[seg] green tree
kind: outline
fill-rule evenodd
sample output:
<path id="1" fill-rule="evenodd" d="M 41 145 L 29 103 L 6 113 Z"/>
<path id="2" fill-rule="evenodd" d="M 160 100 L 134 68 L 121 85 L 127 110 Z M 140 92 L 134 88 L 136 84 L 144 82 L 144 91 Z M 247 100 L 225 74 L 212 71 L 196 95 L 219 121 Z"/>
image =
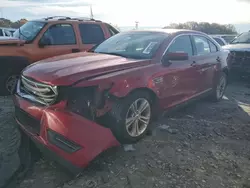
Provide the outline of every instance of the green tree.
<path id="1" fill-rule="evenodd" d="M 224 25 L 216 23 L 211 23 L 211 24 L 207 22 L 201 22 L 199 23 L 192 21 L 184 23 L 172 23 L 165 27 L 164 28 L 182 29 L 187 29 L 200 31 L 209 34 L 237 34 L 237 32 L 234 26 L 230 24 L 226 25 Z"/>
<path id="2" fill-rule="evenodd" d="M 18 20 L 14 22 L 11 21 L 11 20 L 3 18 L 0 18 L 0 27 L 5 27 L 18 28 L 23 25 L 23 24 L 27 22 L 27 20 L 23 18 L 23 19 Z"/>

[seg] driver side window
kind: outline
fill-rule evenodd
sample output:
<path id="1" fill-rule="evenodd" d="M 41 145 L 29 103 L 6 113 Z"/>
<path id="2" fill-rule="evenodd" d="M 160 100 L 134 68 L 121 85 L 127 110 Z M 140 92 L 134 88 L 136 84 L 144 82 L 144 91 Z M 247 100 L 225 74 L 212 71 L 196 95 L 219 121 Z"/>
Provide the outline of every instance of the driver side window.
<path id="1" fill-rule="evenodd" d="M 69 24 L 55 24 L 48 28 L 41 39 L 41 41 L 45 41 L 46 45 L 71 45 L 76 44 L 75 32 L 74 31 L 73 27 Z"/>
<path id="2" fill-rule="evenodd" d="M 189 35 L 182 35 L 184 36 L 180 36 L 175 39 L 174 40 L 173 42 L 168 49 L 167 53 L 168 52 L 172 52 L 173 53 L 180 52 L 184 53 L 183 52 L 188 54 L 188 56 L 192 56 L 193 54 L 193 50 L 191 40 Z"/>

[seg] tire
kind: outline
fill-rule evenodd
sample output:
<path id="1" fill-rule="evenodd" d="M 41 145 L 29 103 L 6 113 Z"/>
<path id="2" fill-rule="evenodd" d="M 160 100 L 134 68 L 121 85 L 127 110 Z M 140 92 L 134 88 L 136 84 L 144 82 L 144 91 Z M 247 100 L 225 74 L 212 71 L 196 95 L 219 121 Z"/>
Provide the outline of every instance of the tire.
<path id="1" fill-rule="evenodd" d="M 26 57 L 12 56 L 0 56 L 0 63 L 2 63 L 2 69 L 0 69 L 0 96 L 7 96 L 15 93 L 16 89 L 16 83 L 12 82 L 10 83 L 13 83 L 12 91 L 6 87 L 7 84 L 11 77 L 18 78 L 21 72 L 24 68 L 30 64 L 30 62 Z M 16 80 L 15 78 L 14 80 Z"/>
<path id="2" fill-rule="evenodd" d="M 211 97 L 212 101 L 217 102 L 221 100 L 225 92 L 227 85 L 227 76 L 223 71 L 219 76 L 215 83 L 213 88 Z M 220 87 L 220 92 L 219 90 Z"/>
<path id="3" fill-rule="evenodd" d="M 18 69 L 10 71 L 9 71 L 5 74 L 1 76 L 0 77 L 0 96 L 6 96 L 14 94 L 16 90 L 16 86 L 17 80 L 19 77 L 21 70 L 22 69 Z M 8 87 L 10 83 L 11 83 L 13 87 L 12 88 Z"/>
<path id="4" fill-rule="evenodd" d="M 142 138 L 144 137 L 148 130 L 152 117 L 152 100 L 150 96 L 147 92 L 140 91 L 136 91 L 126 97 L 122 99 L 118 99 L 115 104 L 114 104 L 110 113 L 110 127 L 113 133 L 117 139 L 121 144 L 129 144 L 134 143 L 138 141 Z M 142 113 L 137 113 L 137 116 L 135 112 L 134 114 L 133 112 L 133 108 L 132 104 L 135 104 L 135 102 L 137 103 L 138 111 L 139 112 L 140 107 L 144 104 L 146 108 Z M 128 119 L 133 119 L 134 121 L 127 129 L 126 123 L 126 119 L 128 123 Z M 132 129 L 135 128 L 135 123 L 139 123 L 137 124 L 138 129 Z M 132 114 L 136 115 L 133 118 L 132 115 Z M 142 118 L 140 117 L 149 117 L 147 118 Z M 147 123 L 143 123 L 142 120 L 145 122 Z"/>

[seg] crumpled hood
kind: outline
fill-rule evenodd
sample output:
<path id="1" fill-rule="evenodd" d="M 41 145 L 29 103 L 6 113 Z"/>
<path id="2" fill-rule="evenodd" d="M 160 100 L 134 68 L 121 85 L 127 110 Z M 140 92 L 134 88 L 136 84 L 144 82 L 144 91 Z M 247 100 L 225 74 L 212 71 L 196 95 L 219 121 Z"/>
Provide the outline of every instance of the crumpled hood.
<path id="1" fill-rule="evenodd" d="M 222 47 L 222 48 L 227 50 L 234 51 L 250 51 L 250 44 L 230 44 L 228 45 Z"/>
<path id="2" fill-rule="evenodd" d="M 0 43 L 1 45 L 6 44 L 23 44 L 26 42 L 23 40 L 18 39 L 20 38 L 8 37 L 0 37 Z"/>
<path id="3" fill-rule="evenodd" d="M 82 53 L 69 54 L 55 57 L 40 61 L 27 67 L 23 72 L 23 75 L 38 81 L 52 85 L 71 85 L 80 80 L 90 78 L 101 75 L 106 74 L 117 71 L 148 65 L 152 62 L 149 60 L 142 60 L 130 59 L 118 56 L 102 54 L 82 52 Z"/>

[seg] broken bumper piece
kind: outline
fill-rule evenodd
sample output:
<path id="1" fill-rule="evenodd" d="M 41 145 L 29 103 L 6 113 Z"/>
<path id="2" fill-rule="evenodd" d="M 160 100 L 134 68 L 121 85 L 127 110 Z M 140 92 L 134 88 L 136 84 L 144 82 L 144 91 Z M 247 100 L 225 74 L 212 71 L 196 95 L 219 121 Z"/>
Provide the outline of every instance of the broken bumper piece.
<path id="1" fill-rule="evenodd" d="M 85 167 L 99 154 L 109 148 L 120 145 L 119 143 L 113 135 L 110 129 L 104 127 L 83 117 L 60 108 L 39 106 L 32 103 L 16 95 L 14 96 L 15 112 L 15 117 L 22 130 L 34 141 L 37 146 L 43 153 L 47 154 L 62 165 L 71 171 L 75 172 Z"/>

